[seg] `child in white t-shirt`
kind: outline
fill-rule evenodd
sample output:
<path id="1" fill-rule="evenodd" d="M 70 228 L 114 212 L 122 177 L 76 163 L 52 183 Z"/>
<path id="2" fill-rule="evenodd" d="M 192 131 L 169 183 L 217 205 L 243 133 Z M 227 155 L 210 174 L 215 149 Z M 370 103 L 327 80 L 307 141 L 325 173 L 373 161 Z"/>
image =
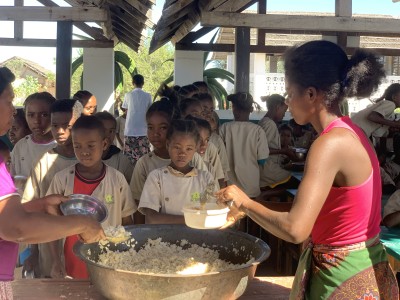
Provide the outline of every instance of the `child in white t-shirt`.
<path id="1" fill-rule="evenodd" d="M 167 148 L 171 162 L 169 165 L 155 170 L 150 173 L 146 181 L 140 198 L 139 209 L 145 216 L 146 223 L 153 224 L 184 224 L 184 219 L 182 213 L 182 209 L 184 205 L 192 202 L 197 204 L 200 200 L 200 196 L 208 187 L 213 186 L 216 192 L 216 188 L 214 178 L 208 171 L 203 171 L 192 167 L 190 163 L 197 149 L 200 138 L 196 125 L 193 121 L 179 120 L 173 120 L 169 126 L 167 136 Z"/>
<path id="2" fill-rule="evenodd" d="M 28 177 L 32 169 L 43 155 L 45 153 L 56 146 L 51 130 L 50 107 L 56 100 L 52 95 L 46 92 L 44 92 L 31 94 L 24 102 L 24 109 L 27 123 L 32 134 L 26 136 L 17 142 L 14 147 L 11 156 L 12 161 L 11 166 L 11 175 L 22 175 Z"/>

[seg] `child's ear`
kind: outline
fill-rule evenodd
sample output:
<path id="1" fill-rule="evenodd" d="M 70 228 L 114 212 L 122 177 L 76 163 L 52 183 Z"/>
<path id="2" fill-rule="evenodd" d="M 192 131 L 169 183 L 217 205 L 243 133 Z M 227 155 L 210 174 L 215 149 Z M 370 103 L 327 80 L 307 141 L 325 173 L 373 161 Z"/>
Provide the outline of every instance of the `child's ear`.
<path id="1" fill-rule="evenodd" d="M 107 138 L 104 138 L 103 141 L 103 151 L 107 149 L 109 147 L 109 143 Z"/>

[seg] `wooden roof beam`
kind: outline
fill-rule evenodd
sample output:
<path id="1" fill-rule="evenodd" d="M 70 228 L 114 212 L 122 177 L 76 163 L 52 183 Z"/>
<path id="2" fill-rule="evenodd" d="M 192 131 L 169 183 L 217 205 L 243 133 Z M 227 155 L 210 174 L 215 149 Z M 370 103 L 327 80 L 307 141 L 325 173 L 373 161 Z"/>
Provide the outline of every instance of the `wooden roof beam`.
<path id="1" fill-rule="evenodd" d="M 216 10 L 219 11 L 233 12 L 237 12 L 242 11 L 246 9 L 250 6 L 259 1 L 257 0 L 229 0 L 231 1 L 227 1 L 219 6 Z"/>
<path id="2" fill-rule="evenodd" d="M 178 43 L 174 46 L 176 50 L 199 51 L 225 52 L 231 53 L 235 51 L 235 44 L 214 44 L 202 43 L 186 44 Z M 284 53 L 288 47 L 286 46 L 279 46 L 257 45 L 250 45 L 250 52 L 253 53 L 278 54 L 284 54 Z M 400 49 L 376 48 L 366 48 L 364 49 L 372 50 L 376 53 L 383 56 L 400 56 Z M 358 48 L 348 47 L 344 49 L 348 55 L 353 54 Z"/>
<path id="3" fill-rule="evenodd" d="M 140 47 L 141 43 L 133 39 L 125 32 L 118 30 L 120 29 L 114 28 L 115 33 L 116 33 L 119 38 L 124 40 L 129 41 L 130 44 L 136 46 L 136 47 Z"/>
<path id="4" fill-rule="evenodd" d="M 3 6 L 0 10 L 0 20 L 3 21 L 76 21 L 99 22 L 106 22 L 108 16 L 107 11 L 103 9 L 92 7 L 30 7 L 26 6 L 22 7 L 9 7 Z"/>
<path id="5" fill-rule="evenodd" d="M 19 46 L 40 47 L 56 47 L 57 39 L 26 39 L 4 38 L 0 38 L 0 46 Z M 114 42 L 107 40 L 103 41 L 95 40 L 72 40 L 72 47 L 75 48 L 114 48 Z"/>
<path id="6" fill-rule="evenodd" d="M 107 40 L 107 38 L 105 37 L 101 28 L 97 28 L 90 26 L 83 22 L 73 22 L 73 25 L 96 40 Z M 50 7 L 58 7 L 60 6 L 51 0 L 36 0 L 43 5 Z"/>
<path id="7" fill-rule="evenodd" d="M 118 14 L 114 12 L 114 8 L 110 10 L 112 11 L 111 15 L 111 20 L 119 20 L 130 26 L 134 31 L 136 33 L 141 35 L 141 31 L 138 31 L 145 28 L 145 26 L 142 22 L 141 24 L 137 19 L 131 17 L 131 15 L 127 14 Z"/>
<path id="8" fill-rule="evenodd" d="M 132 33 L 131 29 L 120 23 L 114 22 L 112 22 L 113 26 L 113 28 L 115 28 L 122 32 L 126 33 L 127 36 L 131 37 L 132 40 L 138 40 L 141 45 L 142 43 L 143 41 L 144 43 L 145 37 L 142 35 L 136 35 L 136 32 L 135 35 L 132 35 Z"/>
<path id="9" fill-rule="evenodd" d="M 115 13 L 119 14 L 123 14 L 125 13 L 130 15 L 134 18 L 138 19 L 141 23 L 143 23 L 148 27 L 152 29 L 156 26 L 155 25 L 149 18 L 150 18 L 150 12 L 143 14 L 135 8 L 124 1 L 122 0 L 112 0 L 114 1 L 109 1 L 108 3 L 110 7 L 114 6 L 116 8 L 116 12 Z"/>
<path id="10" fill-rule="evenodd" d="M 383 33 L 387 32 L 400 34 L 400 20 L 396 19 L 349 17 L 319 16 L 289 15 L 263 14 L 247 14 L 220 12 L 204 12 L 201 17 L 201 25 L 206 26 L 237 27 L 247 27 L 274 30 L 290 30 L 295 27 L 298 30 L 314 30 L 317 28 L 322 31 L 352 32 L 370 32 Z"/>
<path id="11" fill-rule="evenodd" d="M 180 13 L 180 11 L 188 7 L 189 5 L 196 4 L 196 1 L 192 0 L 179 0 L 181 1 L 177 1 L 171 5 L 164 9 L 163 8 L 162 14 L 162 18 L 163 20 L 168 18 L 173 17 L 176 19 L 175 14 Z"/>

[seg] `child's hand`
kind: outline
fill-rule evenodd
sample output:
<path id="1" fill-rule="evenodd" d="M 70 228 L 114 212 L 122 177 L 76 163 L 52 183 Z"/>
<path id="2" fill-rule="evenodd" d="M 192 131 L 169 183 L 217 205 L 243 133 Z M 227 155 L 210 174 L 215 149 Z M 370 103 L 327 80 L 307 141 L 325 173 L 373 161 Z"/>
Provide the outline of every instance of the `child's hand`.
<path id="1" fill-rule="evenodd" d="M 52 267 L 50 273 L 50 277 L 53 278 L 65 278 L 66 276 L 66 272 L 64 264 L 60 261 L 55 261 L 54 263 L 53 261 Z"/>

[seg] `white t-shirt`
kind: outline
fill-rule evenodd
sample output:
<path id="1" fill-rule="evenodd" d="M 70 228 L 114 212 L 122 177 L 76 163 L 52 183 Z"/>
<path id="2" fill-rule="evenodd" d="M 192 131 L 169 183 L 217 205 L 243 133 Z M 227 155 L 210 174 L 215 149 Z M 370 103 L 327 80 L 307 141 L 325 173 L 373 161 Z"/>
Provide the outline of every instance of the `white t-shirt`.
<path id="1" fill-rule="evenodd" d="M 43 155 L 45 153 L 49 150 L 53 148 L 57 145 L 54 140 L 48 143 L 41 144 L 35 143 L 32 139 L 32 135 L 28 135 L 23 138 L 15 145 L 11 154 L 11 175 L 17 175 L 30 176 L 31 171 Z"/>
<path id="2" fill-rule="evenodd" d="M 165 214 L 178 215 L 182 215 L 182 208 L 187 203 L 198 203 L 200 199 L 200 194 L 206 190 L 207 186 L 214 183 L 214 177 L 207 171 L 199 170 L 195 168 L 187 174 L 183 174 L 168 166 L 154 170 L 150 173 L 145 183 L 138 208 L 141 213 L 144 213 L 143 208 L 148 208 Z"/>
<path id="3" fill-rule="evenodd" d="M 135 88 L 134 90 L 126 94 L 122 106 L 123 108 L 127 109 L 127 113 L 125 126 L 124 135 L 132 137 L 146 136 L 147 132 L 146 113 L 148 109 L 152 103 L 152 99 L 150 94 L 144 91 L 140 88 Z"/>

